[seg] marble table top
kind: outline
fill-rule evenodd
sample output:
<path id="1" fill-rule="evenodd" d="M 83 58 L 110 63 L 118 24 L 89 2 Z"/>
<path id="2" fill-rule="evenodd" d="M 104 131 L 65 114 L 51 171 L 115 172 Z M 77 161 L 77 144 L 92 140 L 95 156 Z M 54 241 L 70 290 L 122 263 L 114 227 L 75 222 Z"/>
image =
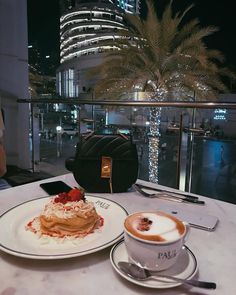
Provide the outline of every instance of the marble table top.
<path id="1" fill-rule="evenodd" d="M 148 199 L 135 192 L 107 194 L 92 194 L 115 201 L 125 208 L 130 213 L 142 210 L 153 210 L 168 206 L 184 209 L 187 213 L 193 211 L 197 213 L 213 215 L 219 217 L 219 222 L 214 232 L 192 228 L 186 245 L 191 249 L 198 261 L 198 272 L 195 278 L 217 282 L 217 290 L 209 290 L 183 286 L 165 289 L 153 289 L 136 285 L 121 277 L 112 267 L 109 256 L 112 246 L 91 254 L 73 258 L 54 260 L 41 260 L 22 258 L 0 251 L 0 295 L 40 295 L 44 294 L 57 295 L 100 294 L 104 295 L 137 294 L 163 294 L 174 295 L 197 294 L 234 295 L 236 291 L 234 283 L 235 278 L 236 258 L 235 252 L 236 246 L 236 205 L 200 196 L 200 199 L 205 201 L 205 205 L 184 204 L 158 199 Z M 57 180 L 61 180 L 72 186 L 78 186 L 71 173 L 60 176 L 0 191 L 0 214 L 23 202 L 45 196 L 45 192 L 40 188 L 39 183 Z"/>

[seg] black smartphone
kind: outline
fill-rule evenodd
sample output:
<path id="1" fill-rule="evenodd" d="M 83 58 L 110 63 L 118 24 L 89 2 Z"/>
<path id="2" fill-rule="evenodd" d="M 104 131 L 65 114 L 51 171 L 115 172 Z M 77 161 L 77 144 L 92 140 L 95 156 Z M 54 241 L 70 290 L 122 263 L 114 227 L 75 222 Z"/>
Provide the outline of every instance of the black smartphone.
<path id="1" fill-rule="evenodd" d="M 52 182 L 48 182 L 40 184 L 40 187 L 46 192 L 50 195 L 56 195 L 60 193 L 67 192 L 69 192 L 72 188 L 68 185 L 62 181 L 54 181 Z"/>

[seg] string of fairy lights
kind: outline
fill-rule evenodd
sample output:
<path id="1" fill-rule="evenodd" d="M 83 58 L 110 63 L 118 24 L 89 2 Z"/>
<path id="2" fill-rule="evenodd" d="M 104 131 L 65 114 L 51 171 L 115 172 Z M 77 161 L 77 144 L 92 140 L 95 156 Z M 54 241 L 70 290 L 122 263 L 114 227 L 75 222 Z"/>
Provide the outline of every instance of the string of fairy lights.
<path id="1" fill-rule="evenodd" d="M 150 115 L 149 136 L 149 181 L 153 182 L 154 183 L 158 183 L 158 163 L 159 153 L 160 133 L 160 128 L 159 130 L 161 119 L 161 108 L 160 108 L 154 107 L 156 108 L 150 108 Z"/>

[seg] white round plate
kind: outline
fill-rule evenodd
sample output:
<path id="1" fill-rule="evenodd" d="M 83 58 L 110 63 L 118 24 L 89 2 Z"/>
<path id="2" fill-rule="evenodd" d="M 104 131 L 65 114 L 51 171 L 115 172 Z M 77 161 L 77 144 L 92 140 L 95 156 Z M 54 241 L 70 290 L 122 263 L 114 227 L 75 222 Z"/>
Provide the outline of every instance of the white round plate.
<path id="1" fill-rule="evenodd" d="M 4 213 L 0 217 L 0 250 L 15 256 L 34 259 L 61 259 L 80 256 L 98 251 L 114 244 L 123 237 L 123 223 L 128 213 L 122 206 L 115 202 L 104 198 L 86 195 L 86 199 L 93 202 L 96 208 L 97 213 L 104 218 L 104 225 L 99 229 L 83 238 L 81 238 L 70 240 L 64 240 L 47 237 L 39 237 L 31 231 L 25 229 L 27 223 L 40 214 L 45 206 L 49 201 L 51 197 L 45 197 L 25 202 L 12 208 Z"/>
<path id="2" fill-rule="evenodd" d="M 150 288 L 155 288 L 160 289 L 176 287 L 182 284 L 178 282 L 174 282 L 170 280 L 165 278 L 161 278 L 160 281 L 152 278 L 144 281 L 139 281 L 132 278 L 122 272 L 118 266 L 118 262 L 123 261 L 129 261 L 129 260 L 125 245 L 123 240 L 114 245 L 110 253 L 110 260 L 112 265 L 119 275 L 131 282 L 138 285 Z M 197 270 L 197 262 L 196 258 L 190 249 L 186 246 L 184 246 L 182 251 L 178 258 L 177 263 L 169 269 L 164 271 L 160 271 L 160 274 L 165 275 L 175 276 L 179 278 L 186 279 L 190 279 L 196 274 Z"/>

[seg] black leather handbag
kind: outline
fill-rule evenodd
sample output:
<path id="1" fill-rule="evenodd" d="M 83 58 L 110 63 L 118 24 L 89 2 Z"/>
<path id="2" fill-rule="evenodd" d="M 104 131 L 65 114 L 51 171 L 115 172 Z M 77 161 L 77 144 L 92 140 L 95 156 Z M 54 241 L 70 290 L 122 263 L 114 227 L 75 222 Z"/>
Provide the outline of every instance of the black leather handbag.
<path id="1" fill-rule="evenodd" d="M 132 141 L 130 137 L 123 136 L 122 134 L 115 135 L 107 134 L 108 135 L 100 134 L 93 134 L 81 140 L 81 141 L 77 146 L 77 151 L 73 162 L 69 169 L 72 170 L 75 179 L 79 185 L 89 192 L 105 192 L 103 193 L 112 192 L 124 192 L 135 183 L 138 175 L 138 158 L 136 146 Z"/>

